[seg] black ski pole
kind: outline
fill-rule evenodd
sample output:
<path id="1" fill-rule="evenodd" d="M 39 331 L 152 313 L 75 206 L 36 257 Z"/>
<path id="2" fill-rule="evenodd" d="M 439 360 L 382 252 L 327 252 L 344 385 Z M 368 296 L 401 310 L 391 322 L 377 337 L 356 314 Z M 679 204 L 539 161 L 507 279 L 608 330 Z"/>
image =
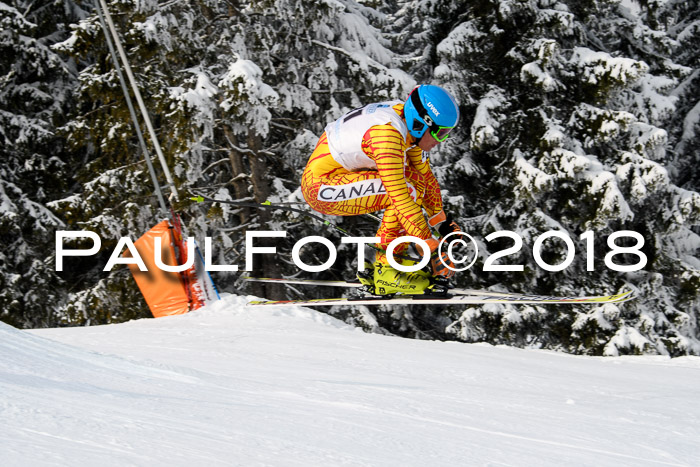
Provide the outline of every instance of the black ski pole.
<path id="1" fill-rule="evenodd" d="M 195 193 L 195 196 L 189 198 L 197 203 L 208 202 L 216 202 L 235 206 L 267 209 L 288 211 L 298 213 L 315 219 L 337 231 L 343 236 L 348 237 L 353 237 L 348 231 L 325 219 L 320 216 L 303 209 L 295 208 L 287 204 L 274 204 L 269 201 L 260 203 L 249 201 L 225 200 L 221 200 Z M 416 262 L 420 262 L 419 258 L 403 255 L 395 254 L 394 256 L 398 258 L 410 260 Z M 367 245 L 379 252 L 386 253 L 386 251 L 372 244 Z M 365 214 L 369 217 L 375 220 L 382 221 L 377 216 L 370 214 Z"/>

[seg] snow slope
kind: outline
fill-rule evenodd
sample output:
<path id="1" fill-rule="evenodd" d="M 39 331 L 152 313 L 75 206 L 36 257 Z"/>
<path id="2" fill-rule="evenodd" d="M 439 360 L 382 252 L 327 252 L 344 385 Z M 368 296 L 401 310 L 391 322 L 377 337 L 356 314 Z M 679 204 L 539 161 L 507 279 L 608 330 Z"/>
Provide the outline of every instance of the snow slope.
<path id="1" fill-rule="evenodd" d="M 187 315 L 98 327 L 20 331 L 0 323 L 0 463 L 4 466 L 79 465 L 111 466 L 272 465 L 308 466 L 349 465 L 433 466 L 437 465 L 586 466 L 697 466 L 700 458 L 700 357 L 672 359 L 657 357 L 593 358 L 514 348 L 421 341 L 367 334 L 307 308 L 247 308 L 243 297 L 228 296 L 216 305 Z"/>

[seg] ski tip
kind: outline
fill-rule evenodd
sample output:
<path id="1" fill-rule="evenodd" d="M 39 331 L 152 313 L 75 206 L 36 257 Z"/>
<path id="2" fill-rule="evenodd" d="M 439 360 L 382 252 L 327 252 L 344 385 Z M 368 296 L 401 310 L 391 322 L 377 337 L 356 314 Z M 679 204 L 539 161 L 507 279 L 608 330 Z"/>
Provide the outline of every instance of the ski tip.
<path id="1" fill-rule="evenodd" d="M 262 300 L 253 300 L 248 302 L 247 301 L 246 305 L 271 305 L 278 304 L 289 303 L 289 301 L 282 301 Z"/>
<path id="2" fill-rule="evenodd" d="M 636 294 L 632 290 L 628 290 L 630 291 L 623 292 L 619 294 L 611 296 L 612 300 L 611 301 L 616 303 L 628 301 L 633 299 L 636 298 Z"/>
<path id="3" fill-rule="evenodd" d="M 585 300 L 586 302 L 595 303 L 619 303 L 631 300 L 635 298 L 634 291 L 627 291 L 616 294 L 606 296 L 590 297 Z"/>
<path id="4" fill-rule="evenodd" d="M 275 302 L 263 300 L 253 300 L 255 301 L 250 301 L 245 304 L 248 305 L 263 305 L 268 304 L 268 305 L 273 303 Z"/>

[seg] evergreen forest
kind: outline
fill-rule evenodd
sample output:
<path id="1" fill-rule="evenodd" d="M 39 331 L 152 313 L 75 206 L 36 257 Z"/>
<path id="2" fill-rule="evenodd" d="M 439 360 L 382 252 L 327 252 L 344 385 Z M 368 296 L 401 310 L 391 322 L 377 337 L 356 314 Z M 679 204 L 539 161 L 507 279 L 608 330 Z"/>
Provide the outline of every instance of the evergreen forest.
<path id="1" fill-rule="evenodd" d="M 366 103 L 405 98 L 417 84 L 438 84 L 456 96 L 462 115 L 459 127 L 429 156 L 448 212 L 478 243 L 479 259 L 453 281 L 461 287 L 551 295 L 605 295 L 634 289 L 636 300 L 592 306 L 530 305 L 335 307 L 321 310 L 367 331 L 413 338 L 492 343 L 593 355 L 654 354 L 675 356 L 700 354 L 700 2 L 696 0 L 260 0 L 108 0 L 108 5 L 174 181 L 163 189 L 172 209 L 182 218 L 186 234 L 199 240 L 212 237 L 216 264 L 245 265 L 245 233 L 250 230 L 285 230 L 288 236 L 274 243 L 282 255 L 261 262 L 255 276 L 351 279 L 357 269 L 355 245 L 342 245 L 337 232 L 301 213 L 190 200 L 196 193 L 223 200 L 287 203 L 306 210 L 299 187 L 301 173 L 327 123 Z M 102 271 L 121 236 L 135 240 L 164 217 L 145 159 L 152 156 L 160 183 L 166 184 L 150 139 L 148 156 L 142 152 L 94 0 L 0 0 L 0 320 L 21 328 L 99 325 L 152 316 L 126 266 Z M 245 283 L 240 272 L 211 273 L 220 292 L 280 299 L 337 297 L 339 290 Z M 287 256 L 297 239 L 320 234 L 338 244 L 338 259 L 330 271 L 314 274 L 300 271 Z M 67 259 L 63 271 L 56 271 L 56 231 L 93 231 L 102 239 L 99 254 Z M 355 236 L 374 236 L 377 220 L 360 216 L 326 219 Z M 484 270 L 485 263 L 501 252 L 500 265 L 522 265 L 522 270 Z M 616 265 L 646 264 L 641 269 L 613 270 L 604 259 L 613 251 Z M 325 262 L 324 250 L 303 250 L 309 264 Z M 523 240 L 519 249 L 510 237 L 489 235 L 510 230 Z M 538 264 L 564 264 L 564 269 L 550 272 Z M 638 232 L 644 243 L 629 235 L 616 239 L 616 232 Z M 562 235 L 540 238 L 552 230 Z"/>

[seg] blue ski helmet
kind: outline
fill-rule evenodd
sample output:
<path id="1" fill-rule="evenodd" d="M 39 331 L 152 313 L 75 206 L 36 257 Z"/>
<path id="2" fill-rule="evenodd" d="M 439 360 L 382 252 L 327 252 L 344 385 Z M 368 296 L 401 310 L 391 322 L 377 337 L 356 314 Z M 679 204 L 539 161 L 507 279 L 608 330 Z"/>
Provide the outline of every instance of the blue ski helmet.
<path id="1" fill-rule="evenodd" d="M 446 140 L 451 129 L 455 127 L 459 119 L 459 109 L 454 97 L 442 88 L 434 85 L 420 85 L 413 89 L 404 105 L 404 115 L 409 133 L 419 140 L 425 133 L 429 129 L 432 136 L 439 142 Z"/>

